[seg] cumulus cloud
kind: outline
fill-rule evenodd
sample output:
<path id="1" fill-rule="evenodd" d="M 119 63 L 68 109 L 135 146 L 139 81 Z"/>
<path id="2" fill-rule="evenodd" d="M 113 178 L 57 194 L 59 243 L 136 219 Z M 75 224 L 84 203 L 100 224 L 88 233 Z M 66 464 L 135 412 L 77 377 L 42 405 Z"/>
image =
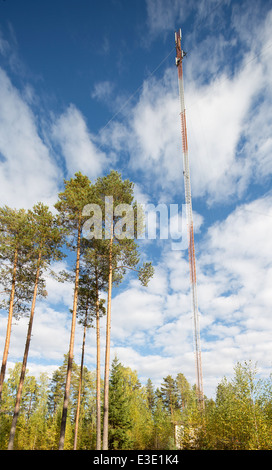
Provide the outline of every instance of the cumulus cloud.
<path id="1" fill-rule="evenodd" d="M 258 362 L 261 374 L 271 367 L 271 327 L 270 314 L 272 306 L 271 293 L 272 272 L 271 249 L 272 217 L 272 199 L 269 195 L 236 208 L 225 220 L 213 224 L 197 247 L 197 270 L 203 370 L 205 395 L 212 396 L 223 375 L 230 375 L 236 362 L 250 359 Z M 175 376 L 178 372 L 183 372 L 191 383 L 195 383 L 195 372 L 193 342 L 193 329 L 188 261 L 186 252 L 167 249 L 163 252 L 159 263 L 155 264 L 155 275 L 148 288 L 144 288 L 133 278 L 124 289 L 115 289 L 112 304 L 112 360 L 115 352 L 123 364 L 137 370 L 143 382 L 149 377 L 157 384 L 168 374 Z M 50 297 L 50 305 L 45 301 L 39 302 L 35 315 L 30 362 L 34 364 L 35 360 L 43 364 L 43 360 L 49 357 L 52 363 L 59 362 L 67 350 L 70 328 L 70 316 L 58 305 L 68 293 L 63 284 Z M 28 319 L 22 319 L 14 327 L 11 362 L 22 354 Z M 91 330 L 88 334 L 86 353 L 86 366 L 95 368 L 95 332 Z M 77 325 L 75 345 L 75 360 L 79 361 L 82 336 L 82 329 Z M 101 322 L 102 358 L 104 354 L 105 317 Z M 5 331 L 5 318 L 1 317 L 1 331 Z M 67 308 L 71 298 L 70 292 Z"/>
<path id="2" fill-rule="evenodd" d="M 94 138 L 91 136 L 84 118 L 80 111 L 74 106 L 74 105 L 70 105 L 63 114 L 58 117 L 52 127 L 52 134 L 55 141 L 60 147 L 61 151 L 66 163 L 66 166 L 69 176 L 73 176 L 75 172 L 80 171 L 92 178 L 99 176 L 103 171 L 106 161 L 106 157 L 104 152 L 100 151 L 94 142 Z"/>
<path id="3" fill-rule="evenodd" d="M 208 232 L 206 242 L 202 244 L 199 260 L 199 303 L 201 314 L 204 355 L 203 364 L 207 363 L 209 359 L 209 351 L 217 349 L 220 355 L 221 347 L 229 354 L 221 361 L 224 367 L 239 360 L 251 359 L 258 361 L 261 368 L 265 368 L 271 365 L 267 352 L 271 330 L 270 313 L 272 305 L 271 295 L 269 295 L 269 283 L 271 279 L 272 262 L 269 256 L 271 249 L 272 217 L 272 200 L 270 195 L 237 208 L 225 221 L 213 225 Z"/>
<path id="4" fill-rule="evenodd" d="M 44 277 L 46 282 L 46 289 L 48 293 L 46 300 L 49 304 L 57 305 L 61 305 L 65 308 L 72 306 L 73 294 L 73 282 L 67 282 L 69 281 L 60 282 L 54 277 L 48 273 L 45 273 Z M 67 273 L 72 274 L 66 261 L 60 261 L 52 263 L 51 268 L 58 277 L 63 270 Z"/>
<path id="5" fill-rule="evenodd" d="M 21 94 L 13 84 L 4 70 L 0 68 L 0 99 L 1 103 L 0 112 L 0 172 L 1 204 L 18 207 L 30 207 L 39 200 L 50 204 L 54 200 L 57 190 L 58 179 L 60 171 L 53 162 L 49 149 L 45 144 L 39 135 L 35 117 L 31 109 L 24 100 Z"/>
<path id="6" fill-rule="evenodd" d="M 144 330 L 150 330 L 158 325 L 162 323 L 161 307 L 162 301 L 161 296 L 150 293 L 148 290 L 144 291 L 132 287 L 115 296 L 112 303 L 112 314 L 115 319 L 112 328 L 114 337 L 119 340 L 126 339 L 130 336 L 133 342 L 134 333 Z"/>
<path id="7" fill-rule="evenodd" d="M 202 232 L 196 245 L 198 290 L 204 382 L 204 392 L 210 397 L 223 374 L 230 375 L 237 360 L 257 360 L 262 373 L 271 366 L 271 298 L 272 264 L 271 260 L 272 202 L 271 194 L 257 199 L 244 204 L 239 202 L 251 183 L 265 182 L 272 172 L 271 155 L 272 146 L 271 39 L 272 11 L 261 23 L 251 12 L 239 22 L 234 8 L 229 29 L 237 34 L 233 38 L 218 33 L 214 48 L 215 35 L 211 32 L 196 49 L 196 32 L 191 32 L 192 48 L 184 64 L 185 86 L 192 187 L 194 197 L 205 198 L 209 205 L 220 202 L 225 204 L 234 197 L 238 206 L 223 220 L 212 223 L 194 211 L 195 232 Z M 151 202 L 150 195 L 157 190 L 164 201 L 173 200 L 177 193 L 183 194 L 181 142 L 177 74 L 174 66 L 166 70 L 162 78 L 151 77 L 144 82 L 138 101 L 129 101 L 130 109 L 126 120 L 114 119 L 102 129 L 97 139 L 89 132 L 86 119 L 73 104 L 53 120 L 52 135 L 63 156 L 69 177 L 79 170 L 93 178 L 102 173 L 108 160 L 98 146 L 98 140 L 116 160 L 118 154 L 127 159 L 126 171 L 140 177 L 141 183 L 136 184 L 136 197 L 143 203 Z M 147 289 L 143 289 L 136 280 L 129 278 L 124 287 L 115 290 L 112 302 L 112 358 L 115 353 L 124 364 L 136 369 L 143 381 L 150 377 L 159 385 L 163 377 L 183 372 L 191 382 L 195 382 L 191 297 L 187 251 L 172 251 L 166 242 L 155 264 L 155 275 Z M 0 178 L 3 200 L 28 203 L 42 194 L 47 198 L 56 193 L 56 172 L 49 149 L 39 135 L 31 107 L 31 89 L 25 89 L 25 97 L 16 89 L 5 72 L 0 72 L 1 119 L 0 138 Z M 72 286 L 47 279 L 49 298 L 37 305 L 30 356 L 43 366 L 43 360 L 60 361 L 67 350 L 70 330 L 69 309 L 72 303 Z M 165 32 L 181 19 L 181 4 L 177 1 L 147 0 L 148 19 L 154 39 L 161 27 Z M 24 346 L 27 318 L 14 325 L 11 361 L 20 357 Z M 93 87 L 93 98 L 103 100 L 113 92 L 110 82 L 100 82 Z M 86 353 L 86 365 L 95 367 L 95 334 L 90 330 Z M 233 49 L 241 42 L 248 46 L 234 63 L 229 61 Z M 79 359 L 83 331 L 76 327 L 75 360 Z M 205 1 L 194 3 L 199 7 L 199 19 L 205 15 Z M 101 320 L 102 345 L 105 341 L 105 319 Z M 251 37 L 250 14 L 254 20 L 254 45 Z M 5 331 L 6 321 L 1 315 L 1 332 Z M 30 361 L 31 367 L 37 371 L 38 364 Z M 5 50 L 6 44 L 0 40 L 0 49 Z M 211 51 L 208 61 L 204 58 Z"/>
<path id="8" fill-rule="evenodd" d="M 272 119 L 272 100 L 270 83 L 272 50 L 270 36 L 272 20 L 272 11 L 268 12 L 265 20 L 256 20 L 253 43 L 251 30 L 245 27 L 243 19 L 239 30 L 237 26 L 237 14 L 234 9 L 231 21 L 228 28 L 232 35 L 210 33 L 200 44 L 196 43 L 196 38 L 192 38 L 192 47 L 184 63 L 184 79 L 192 189 L 194 197 L 205 197 L 209 204 L 228 201 L 235 197 L 241 198 L 252 181 L 257 181 L 271 174 L 272 169 L 270 156 L 272 142 L 270 134 Z M 181 142 L 177 73 L 174 66 L 166 70 L 162 78 L 157 79 L 153 76 L 145 80 L 137 102 L 130 106 L 129 116 L 126 121 L 112 122 L 101 132 L 101 141 L 112 151 L 124 153 L 129 160 L 130 170 L 140 172 L 143 186 L 152 183 L 153 187 L 175 197 L 182 191 L 183 169 Z M 147 4 L 150 21 L 153 20 L 154 31 L 158 29 L 168 3 L 150 0 Z M 178 2 L 171 2 L 171 14 L 177 20 L 179 8 Z M 239 55 L 233 60 L 232 55 L 242 41 L 244 55 Z M 213 10 L 212 18 L 221 11 L 221 7 Z M 244 45 L 249 44 L 249 38 L 252 45 L 250 49 Z M 209 60 L 204 59 L 209 53 Z M 226 25 L 223 21 L 223 32 Z"/>
<path id="9" fill-rule="evenodd" d="M 189 91 L 188 120 L 188 133 L 190 145 L 192 184 L 194 196 L 201 196 L 206 195 L 209 201 L 225 200 L 231 195 L 237 193 L 239 185 L 239 180 L 247 178 L 250 167 L 241 162 L 236 152 L 237 146 L 244 132 L 244 126 L 254 93 L 258 92 L 261 75 L 260 68 L 254 65 L 243 68 L 238 75 L 232 78 L 220 77 L 214 83 L 204 86 L 199 89 Z M 196 104 L 191 106 L 193 96 Z"/>
<path id="10" fill-rule="evenodd" d="M 199 242 L 197 261 L 198 291 L 204 383 L 204 391 L 209 397 L 215 393 L 215 387 L 224 375 L 230 375 L 236 362 L 247 360 L 257 361 L 261 374 L 266 374 L 271 365 L 270 356 L 271 347 L 270 343 L 271 331 L 270 313 L 272 305 L 270 284 L 272 280 L 272 262 L 269 256 L 271 251 L 272 215 L 272 197 L 268 196 L 242 205 L 233 211 L 226 219 L 211 226 L 203 240 Z M 125 335 L 130 338 L 130 359 L 141 375 L 145 378 L 148 371 L 144 370 L 144 364 L 151 360 L 158 363 L 161 357 L 161 373 L 174 375 L 181 371 L 194 384 L 193 327 L 188 263 L 186 253 L 166 250 L 158 267 L 158 272 L 152 291 L 147 290 L 145 294 L 133 284 L 114 298 L 114 326 L 112 332 L 114 350 L 127 365 L 128 361 L 122 341 Z M 153 370 L 149 375 L 156 380 L 157 372 Z M 144 344 L 146 353 L 141 352 Z"/>
<path id="11" fill-rule="evenodd" d="M 252 106 L 256 106 L 256 99 L 263 88 L 263 79 L 262 66 L 250 60 L 249 55 L 238 72 L 231 77 L 223 73 L 210 83 L 203 84 L 193 83 L 186 86 L 186 93 L 188 132 L 192 187 L 194 196 L 205 196 L 209 202 L 222 201 L 235 194 L 241 196 L 252 176 L 255 166 L 255 158 L 249 150 L 252 139 L 248 125 Z M 183 182 L 179 106 L 177 91 L 177 84 L 173 79 L 176 70 L 171 69 L 166 72 L 162 82 L 151 79 L 146 81 L 139 101 L 131 113 L 131 119 L 125 132 L 123 126 L 116 141 L 116 125 L 112 134 L 112 143 L 122 142 L 124 148 L 128 148 L 130 155 L 130 165 L 133 170 L 142 170 L 143 179 L 156 175 L 155 183 L 164 190 L 169 190 L 175 193 L 177 186 L 172 183 Z M 268 157 L 271 141 L 268 132 L 269 122 L 262 128 L 258 126 L 261 136 L 260 150 L 264 153 L 263 163 L 266 169 L 270 166 Z M 255 119 L 264 115 L 258 107 L 254 112 Z M 242 141 L 245 154 L 241 155 L 238 148 Z M 262 107 L 269 106 L 267 101 Z"/>

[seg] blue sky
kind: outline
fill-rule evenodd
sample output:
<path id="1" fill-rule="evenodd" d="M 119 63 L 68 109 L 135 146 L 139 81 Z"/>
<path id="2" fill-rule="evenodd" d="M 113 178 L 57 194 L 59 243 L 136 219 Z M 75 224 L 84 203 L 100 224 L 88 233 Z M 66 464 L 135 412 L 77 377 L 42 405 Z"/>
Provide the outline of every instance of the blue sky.
<path id="1" fill-rule="evenodd" d="M 114 168 L 135 182 L 135 197 L 142 203 L 184 204 L 184 194 L 177 72 L 175 65 L 174 31 L 182 27 L 183 47 L 188 54 L 184 61 L 184 81 L 195 230 L 204 391 L 209 397 L 214 395 L 216 386 L 223 376 L 230 376 L 236 361 L 250 360 L 257 362 L 261 376 L 271 373 L 272 196 L 271 192 L 272 60 L 272 1 L 201 0 L 186 2 L 182 0 L 108 0 L 89 2 L 81 0 L 35 1 L 6 0 L 0 2 L 0 173 L 1 203 L 16 207 L 30 207 L 39 200 L 53 207 L 64 178 L 71 178 L 77 170 L 88 175 L 92 181 Z M 156 386 L 169 374 L 184 373 L 191 383 L 195 383 L 191 305 L 187 250 L 173 251 L 170 240 L 139 241 L 144 259 L 152 259 L 157 273 L 148 288 L 143 289 L 132 275 L 128 275 L 123 285 L 114 291 L 112 323 L 112 360 L 115 353 L 124 364 L 137 370 L 143 383 L 150 377 Z M 70 321 L 69 309 L 72 304 L 72 286 L 47 279 L 48 299 L 37 304 L 28 365 L 32 373 L 46 370 L 50 373 L 61 364 L 69 343 Z M 22 359 L 27 323 L 27 318 L 13 324 L 9 366 Z M 92 369 L 95 364 L 95 332 L 90 330 L 86 354 L 86 365 Z M 0 312 L 0 347 L 3 347 L 6 324 L 6 312 Z M 79 325 L 76 333 L 75 358 L 79 362 L 82 332 Z M 55 266 L 57 271 L 65 266 L 66 261 Z M 102 337 L 106 326 L 102 321 Z"/>

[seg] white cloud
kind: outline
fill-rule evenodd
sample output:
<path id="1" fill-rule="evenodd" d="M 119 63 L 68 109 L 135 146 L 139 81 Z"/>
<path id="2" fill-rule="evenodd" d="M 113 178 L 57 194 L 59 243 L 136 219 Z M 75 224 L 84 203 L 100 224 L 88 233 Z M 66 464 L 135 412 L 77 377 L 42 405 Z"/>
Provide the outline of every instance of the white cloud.
<path id="1" fill-rule="evenodd" d="M 150 354 L 142 355 L 131 347 L 113 347 L 111 353 L 111 361 L 116 354 L 122 364 L 138 372 L 138 376 L 142 384 L 146 384 L 148 378 L 151 378 L 155 388 L 160 386 L 162 382 L 162 378 L 170 374 L 171 375 L 175 376 L 177 368 L 177 358 L 173 359 L 170 355 L 164 357 L 158 354 Z"/>
<path id="2" fill-rule="evenodd" d="M 197 260 L 198 288 L 204 386 L 204 392 L 209 396 L 214 395 L 216 386 L 224 375 L 231 376 L 236 361 L 252 360 L 257 361 L 261 374 L 267 374 L 271 366 L 271 322 L 270 316 L 272 301 L 270 285 L 272 280 L 271 238 L 272 228 L 272 197 L 268 196 L 238 207 L 227 219 L 210 227 L 204 240 L 199 243 Z M 159 364 L 161 359 L 161 378 L 169 373 L 174 376 L 182 371 L 191 382 L 195 383 L 193 344 L 193 328 L 188 264 L 183 252 L 166 251 L 162 258 L 156 283 L 158 288 L 151 292 L 147 289 L 146 296 L 142 296 L 141 290 L 129 289 L 118 296 L 113 321 L 113 346 L 127 365 L 133 364 L 141 376 L 159 380 Z M 127 348 L 122 345 L 122 334 L 132 339 L 127 357 L 125 352 Z M 160 289 L 160 280 L 162 273 L 165 280 Z M 124 330 L 118 328 L 124 323 Z M 165 288 L 168 283 L 172 290 Z M 141 352 L 145 344 L 145 353 Z"/>
<path id="3" fill-rule="evenodd" d="M 244 190 L 252 174 L 251 154 L 241 160 L 236 150 L 241 138 L 245 135 L 248 114 L 254 99 L 263 87 L 262 67 L 254 62 L 248 63 L 250 56 L 248 56 L 237 73 L 232 78 L 222 73 L 213 81 L 207 84 L 194 83 L 185 85 L 185 99 L 187 111 L 187 122 L 192 188 L 194 197 L 206 195 L 210 202 L 223 200 Z M 169 188 L 175 191 L 179 181 L 179 187 L 183 184 L 181 142 L 178 91 L 175 69 L 168 69 L 162 81 L 155 81 L 153 78 L 146 82 L 139 100 L 132 113 L 132 118 L 130 122 L 130 138 L 126 138 L 124 144 L 129 146 L 132 169 L 144 169 L 144 178 L 151 173 L 156 175 L 156 182 L 162 189 Z M 268 136 L 265 136 L 264 147 L 269 146 Z"/>
<path id="4" fill-rule="evenodd" d="M 212 349 L 217 350 L 219 354 L 224 345 L 228 343 L 229 355 L 222 359 L 222 368 L 226 367 L 229 362 L 252 359 L 258 361 L 261 369 L 272 365 L 266 350 L 271 348 L 269 337 L 272 332 L 270 317 L 272 302 L 269 286 L 271 280 L 272 260 L 270 256 L 271 251 L 272 217 L 272 202 L 271 195 L 240 207 L 230 214 L 226 220 L 213 226 L 209 229 L 206 241 L 202 246 L 198 264 L 200 273 L 199 278 L 199 304 L 202 314 L 202 322 L 208 314 L 207 322 L 203 326 L 202 334 L 203 338 L 203 347 L 206 352 Z"/>
<path id="5" fill-rule="evenodd" d="M 67 169 L 69 176 L 73 176 L 75 172 L 80 171 L 92 178 L 99 176 L 103 171 L 106 161 L 106 157 L 104 153 L 99 150 L 94 142 L 94 139 L 89 132 L 86 123 L 82 114 L 74 105 L 70 105 L 65 112 L 58 117 L 52 127 L 52 134 L 55 141 L 60 147 L 65 160 Z"/>
<path id="6" fill-rule="evenodd" d="M 33 333 L 31 343 L 31 358 L 51 360 L 60 362 L 63 358 L 63 355 L 67 353 L 69 342 L 69 333 L 71 316 L 67 316 L 66 312 L 59 312 L 43 303 L 37 304 L 35 314 L 35 318 L 33 324 Z"/>
<path id="7" fill-rule="evenodd" d="M 33 112 L 23 99 L 19 91 L 14 87 L 6 73 L 0 68 L 0 99 L 1 103 L 0 112 L 0 170 L 1 204 L 6 204 L 10 206 L 23 207 L 31 207 L 35 202 L 41 201 L 49 204 L 53 202 L 56 196 L 57 190 L 57 182 L 60 175 L 60 171 L 55 165 L 52 160 L 49 150 L 40 137 L 38 131 Z"/>
<path id="8" fill-rule="evenodd" d="M 187 115 L 187 121 L 192 187 L 194 197 L 206 195 L 208 202 L 224 200 L 234 194 L 240 195 L 246 188 L 254 169 L 252 152 L 242 158 L 237 150 L 237 146 L 247 134 L 248 142 L 252 138 L 247 133 L 248 114 L 254 101 L 263 88 L 262 67 L 253 61 L 247 64 L 248 56 L 237 73 L 232 77 L 222 74 L 209 84 L 190 83 L 185 86 Z M 141 170 L 143 183 L 152 180 L 152 185 L 170 193 L 182 192 L 183 180 L 183 171 L 177 78 L 175 69 L 171 68 L 166 71 L 162 80 L 149 79 L 145 82 L 138 102 L 132 110 L 127 125 L 118 123 L 110 124 L 102 133 L 101 139 L 117 152 L 121 150 L 129 153 L 131 170 Z M 261 140 L 260 150 L 267 155 L 271 145 L 267 131 Z M 266 156 L 266 167 L 270 166 L 270 161 Z"/>
<path id="9" fill-rule="evenodd" d="M 272 329 L 270 315 L 272 304 L 271 292 L 272 270 L 271 250 L 272 216 L 272 197 L 268 196 L 239 207 L 231 213 L 227 219 L 210 227 L 205 238 L 198 246 L 197 266 L 204 391 L 209 396 L 214 395 L 216 386 L 224 375 L 230 376 L 236 361 L 256 360 L 262 375 L 271 367 L 271 337 Z M 165 249 L 149 288 L 142 288 L 133 278 L 124 290 L 116 291 L 112 302 L 111 361 L 116 353 L 123 364 L 137 370 L 140 378 L 145 382 L 149 376 L 158 386 L 167 374 L 174 376 L 179 372 L 183 372 L 191 383 L 195 383 L 195 371 L 193 345 L 193 328 L 188 263 L 184 252 L 177 252 Z M 71 318 L 68 312 L 71 296 L 61 283 L 59 291 L 50 294 L 50 305 L 45 301 L 38 303 L 34 321 L 33 336 L 31 343 L 29 364 L 43 367 L 45 359 L 50 358 L 51 368 L 55 362 L 60 363 L 68 348 Z M 10 352 L 10 362 L 22 357 L 28 319 L 22 319 L 13 328 Z M 94 330 L 89 330 L 86 346 L 86 366 L 95 368 L 96 347 Z M 75 343 L 75 361 L 79 362 L 83 330 L 77 325 Z M 105 335 L 105 317 L 101 322 L 101 365 L 103 370 Z M 70 296 L 67 302 L 67 312 L 58 310 L 57 305 L 66 295 Z M 5 319 L 1 317 L 1 332 L 5 331 Z M 50 285 L 50 291 L 57 286 Z"/>
<path id="10" fill-rule="evenodd" d="M 144 84 L 142 95 L 132 114 L 131 128 L 133 139 L 129 140 L 131 155 L 131 166 L 136 169 L 143 168 L 147 174 L 155 173 L 158 179 L 152 183 L 156 183 L 165 188 L 179 177 L 182 178 L 182 170 L 180 162 L 181 156 L 179 149 L 181 138 L 180 133 L 178 100 L 171 87 L 172 83 L 172 79 L 168 70 L 162 83 L 158 82 L 152 79 Z"/>
<path id="11" fill-rule="evenodd" d="M 46 303 L 55 305 L 60 304 L 63 306 L 70 308 L 72 304 L 73 294 L 73 282 L 64 281 L 66 282 L 60 282 L 51 275 L 46 275 L 45 273 L 46 288 L 48 295 L 46 299 Z M 65 271 L 70 274 L 72 274 L 69 267 L 65 261 L 56 262 L 52 263 L 51 268 L 57 276 L 61 271 Z"/>
<path id="12" fill-rule="evenodd" d="M 149 331 L 162 323 L 162 315 L 161 311 L 162 299 L 162 295 L 153 294 L 146 289 L 144 289 L 133 287 L 122 292 L 113 298 L 112 305 L 112 319 L 113 317 L 112 329 L 114 341 L 117 340 L 121 341 L 130 337 L 133 342 L 134 332 L 145 331 Z"/>
<path id="13" fill-rule="evenodd" d="M 174 30 L 175 26 L 178 22 L 184 22 L 190 12 L 192 7 L 191 2 L 189 6 L 189 4 L 183 0 L 146 0 L 147 12 L 147 17 L 148 27 L 150 32 L 152 36 L 163 33 L 170 30 Z"/>
<path id="14" fill-rule="evenodd" d="M 69 342 L 69 327 L 66 313 L 62 313 L 57 311 L 43 303 L 38 302 L 35 310 L 32 335 L 30 346 L 29 357 L 30 361 L 35 362 L 42 364 L 44 360 L 49 361 L 55 361 L 60 362 L 67 351 Z M 22 361 L 24 351 L 26 335 L 29 321 L 28 317 L 23 317 L 18 320 L 13 322 L 10 346 L 9 355 L 9 362 L 16 360 Z M 6 324 L 7 318 L 1 315 L 1 330 L 3 334 L 1 338 L 1 345 L 4 345 L 4 333 L 6 330 Z"/>
<path id="15" fill-rule="evenodd" d="M 272 20 L 272 12 L 268 12 L 265 21 L 258 21 L 254 31 L 254 42 L 250 30 L 245 41 L 245 28 L 235 29 L 235 10 L 227 28 L 234 33 L 228 40 L 223 32 L 215 37 L 211 32 L 200 45 L 194 43 L 184 63 L 185 102 L 187 113 L 187 122 L 192 190 L 193 197 L 206 197 L 208 203 L 221 202 L 234 197 L 241 198 L 253 179 L 259 181 L 272 173 L 271 154 L 272 97 L 270 87 L 272 49 L 270 35 Z M 183 193 L 183 165 L 182 161 L 177 72 L 174 66 L 166 70 L 162 79 L 149 78 L 144 82 L 138 102 L 130 108 L 129 118 L 120 122 L 111 122 L 101 133 L 101 141 L 112 151 L 125 153 L 130 160 L 130 171 L 140 171 L 143 185 L 152 184 L 154 188 L 170 195 Z M 162 20 L 170 15 L 169 23 L 178 18 L 181 7 L 179 2 L 171 2 L 171 10 L 167 2 L 151 1 L 147 2 L 150 23 L 157 32 Z M 232 59 L 232 51 L 236 51 L 241 40 L 245 46 L 250 37 L 252 48 L 241 48 L 242 53 Z M 215 10 L 211 7 L 213 19 L 223 11 L 215 5 Z M 201 2 L 201 9 L 206 3 Z"/>
<path id="16" fill-rule="evenodd" d="M 248 168 L 237 159 L 236 148 L 244 130 L 244 124 L 254 95 L 259 89 L 261 74 L 260 68 L 252 65 L 252 67 L 248 66 L 241 70 L 239 74 L 232 79 L 225 76 L 219 78 L 213 83 L 194 90 L 188 90 L 188 134 L 190 154 L 192 190 L 195 197 L 207 195 L 209 200 L 225 200 L 232 194 L 237 193 L 237 180 L 248 177 Z M 191 104 L 194 99 L 196 104 Z"/>
<path id="17" fill-rule="evenodd" d="M 134 184 L 133 192 L 135 201 L 140 204 L 148 204 L 150 200 L 150 196 L 148 194 L 147 195 L 143 189 L 141 184 L 137 183 Z"/>
<path id="18" fill-rule="evenodd" d="M 112 94 L 114 87 L 113 83 L 109 81 L 101 81 L 103 82 L 99 82 L 94 85 L 94 88 L 91 94 L 91 97 L 95 99 L 107 102 Z"/>
<path id="19" fill-rule="evenodd" d="M 5 39 L 3 38 L 2 33 L 0 30 L 0 53 L 4 56 L 6 56 L 10 49 L 10 47 L 9 42 Z"/>
<path id="20" fill-rule="evenodd" d="M 218 2 L 217 0 L 191 0 L 187 2 L 183 0 L 146 0 L 147 14 L 147 26 L 149 33 L 148 37 L 143 42 L 148 44 L 158 36 L 166 35 L 169 31 L 173 32 L 181 27 L 187 31 L 187 21 L 189 17 L 193 12 L 195 16 L 195 24 L 193 30 L 190 35 L 193 39 L 202 25 L 209 26 L 210 30 L 215 29 L 218 25 L 221 25 L 224 14 L 223 8 L 225 4 L 230 4 L 229 0 L 222 1 Z"/>
<path id="21" fill-rule="evenodd" d="M 269 45 L 272 17 L 270 12 L 263 25 L 258 23 L 254 32 L 254 49 L 242 57 L 240 63 L 225 64 L 225 52 L 241 39 L 251 47 L 250 32 L 246 32 L 246 21 L 237 27 L 237 37 L 229 41 L 220 33 L 213 48 L 214 35 L 209 36 L 197 49 L 193 49 L 184 63 L 185 79 L 185 98 L 187 110 L 193 196 L 207 197 L 208 202 L 224 201 L 231 196 L 242 196 L 252 180 L 259 182 L 272 172 L 271 159 L 272 97 L 270 87 L 272 49 Z M 272 197 L 268 196 L 240 206 L 224 220 L 212 225 L 197 246 L 197 269 L 204 385 L 204 392 L 210 397 L 223 375 L 230 375 L 237 360 L 258 360 L 262 372 L 271 365 L 271 302 L 272 263 L 271 259 Z M 195 383 L 191 298 L 187 252 L 170 251 L 167 243 L 155 267 L 155 275 L 147 289 L 143 289 L 136 280 L 130 280 L 124 290 L 116 291 L 112 304 L 112 359 L 115 352 L 124 364 L 136 369 L 145 381 L 149 376 L 158 386 L 166 375 L 183 372 L 191 382 Z M 101 131 L 100 142 L 108 144 L 111 157 L 123 152 L 129 161 L 129 171 L 137 170 L 142 182 L 136 185 L 136 196 L 144 203 L 149 202 L 155 187 L 166 196 L 182 191 L 183 182 L 177 74 L 174 66 L 166 71 L 162 79 L 146 79 L 138 101 L 123 122 L 113 121 Z M 39 136 L 31 108 L 32 90 L 26 87 L 24 95 L 19 93 L 2 70 L 0 93 L 2 108 L 0 115 L 1 184 L 4 202 L 31 201 L 42 193 L 49 198 L 56 195 L 56 177 L 60 172 L 52 163 L 48 148 Z M 69 342 L 73 288 L 69 283 L 62 284 L 47 279 L 48 299 L 37 304 L 29 362 L 33 370 L 44 369 L 46 360 L 60 364 Z M 93 178 L 101 174 L 107 161 L 104 153 L 97 148 L 96 139 L 89 132 L 85 118 L 75 106 L 70 105 L 65 112 L 57 117 L 52 125 L 54 142 L 59 145 L 65 159 L 69 176 L 79 170 Z M 181 12 L 180 1 L 168 2 L 149 0 L 147 4 L 150 24 L 154 35 L 173 27 Z M 12 328 L 11 361 L 21 360 L 28 319 L 22 319 Z M 95 367 L 95 333 L 90 329 L 86 346 L 86 365 Z M 95 85 L 93 96 L 101 100 L 112 92 L 110 82 Z M 83 329 L 76 327 L 75 360 L 79 362 Z M 203 233 L 206 227 L 200 214 L 194 212 L 195 230 Z M 102 361 L 103 366 L 105 335 L 105 318 L 101 321 Z M 1 342 L 3 346 L 6 318 L 1 315 Z M 204 2 L 200 2 L 199 18 L 203 13 Z M 209 60 L 200 57 L 204 52 L 209 53 Z M 236 22 L 233 13 L 232 26 Z M 55 266 L 59 270 L 64 263 Z"/>

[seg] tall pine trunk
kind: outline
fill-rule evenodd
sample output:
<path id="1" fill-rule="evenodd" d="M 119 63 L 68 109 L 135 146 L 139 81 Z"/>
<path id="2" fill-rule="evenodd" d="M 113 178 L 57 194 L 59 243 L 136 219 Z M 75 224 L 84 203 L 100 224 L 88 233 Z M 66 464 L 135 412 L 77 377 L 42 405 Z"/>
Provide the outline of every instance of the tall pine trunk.
<path id="1" fill-rule="evenodd" d="M 32 330 L 34 315 L 37 294 L 39 278 L 40 274 L 42 249 L 40 250 L 38 260 L 34 288 L 33 297 L 28 328 L 24 354 L 21 372 L 18 390 L 17 393 L 16 401 L 12 423 L 10 433 L 9 441 L 8 446 L 8 450 L 13 450 L 16 427 L 19 413 L 21 399 L 22 395 L 22 391 L 25 377 L 26 369 Z"/>
<path id="2" fill-rule="evenodd" d="M 9 310 L 7 328 L 5 344 L 3 355 L 1 371 L 0 378 L 0 402 L 1 400 L 2 392 L 5 375 L 6 367 L 8 356 L 10 341 L 12 323 L 13 311 L 14 300 L 15 292 L 16 274 L 18 258 L 18 248 L 16 248 L 15 251 L 14 256 L 14 260 L 12 278 L 12 284 L 10 298 Z"/>
<path id="3" fill-rule="evenodd" d="M 100 374 L 101 376 L 100 367 L 100 317 L 99 300 L 98 281 L 98 277 L 97 266 L 96 269 L 96 325 L 96 329 L 97 349 L 97 353 L 96 376 L 96 449 L 101 451 L 101 392 L 100 387 L 101 379 Z"/>
<path id="4" fill-rule="evenodd" d="M 84 328 L 82 346 L 81 364 L 80 369 L 79 385 L 78 392 L 77 405 L 75 421 L 74 442 L 74 450 L 78 449 L 77 448 L 78 427 L 79 423 L 80 408 L 81 400 L 81 394 L 83 375 L 83 369 L 84 359 L 85 347 L 86 333 L 87 327 L 88 307 L 88 301 L 87 299 L 86 307 L 86 311 L 84 324 Z"/>
<path id="5" fill-rule="evenodd" d="M 70 341 L 66 381 L 63 408 L 61 426 L 60 433 L 59 446 L 59 450 L 63 450 L 64 448 L 65 433 L 68 409 L 72 369 L 75 334 L 76 321 L 77 305 L 78 293 L 79 277 L 80 255 L 81 228 L 81 217 L 79 217 L 78 222 L 77 248 L 76 263 L 76 269 L 75 284 L 74 293 L 73 308 L 71 328 Z"/>
<path id="6" fill-rule="evenodd" d="M 108 293 L 107 313 L 106 336 L 106 340 L 105 363 L 104 390 L 104 410 L 103 433 L 103 450 L 108 450 L 108 429 L 109 407 L 109 379 L 110 357 L 110 341 L 111 319 L 111 306 L 112 284 L 112 256 L 113 234 L 113 224 L 112 222 L 111 231 L 111 235 L 109 251 L 109 270 Z"/>

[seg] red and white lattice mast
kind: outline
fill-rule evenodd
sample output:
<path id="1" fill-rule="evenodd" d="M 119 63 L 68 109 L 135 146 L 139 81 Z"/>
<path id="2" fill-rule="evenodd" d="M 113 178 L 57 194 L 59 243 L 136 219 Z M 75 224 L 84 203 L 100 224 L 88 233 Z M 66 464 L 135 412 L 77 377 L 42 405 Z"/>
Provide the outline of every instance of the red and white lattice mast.
<path id="1" fill-rule="evenodd" d="M 181 116 L 182 149 L 183 157 L 183 168 L 185 191 L 185 196 L 188 233 L 188 246 L 189 256 L 190 276 L 192 297 L 193 315 L 194 345 L 195 353 L 196 375 L 197 397 L 200 410 L 204 408 L 204 401 L 203 386 L 201 353 L 200 338 L 199 317 L 197 295 L 196 264 L 195 259 L 194 236 L 193 223 L 191 190 L 189 164 L 188 147 L 186 121 L 184 97 L 183 75 L 182 62 L 186 54 L 181 48 L 181 29 L 175 33 L 176 53 L 176 65 L 178 69 L 179 93 L 180 98 Z"/>

